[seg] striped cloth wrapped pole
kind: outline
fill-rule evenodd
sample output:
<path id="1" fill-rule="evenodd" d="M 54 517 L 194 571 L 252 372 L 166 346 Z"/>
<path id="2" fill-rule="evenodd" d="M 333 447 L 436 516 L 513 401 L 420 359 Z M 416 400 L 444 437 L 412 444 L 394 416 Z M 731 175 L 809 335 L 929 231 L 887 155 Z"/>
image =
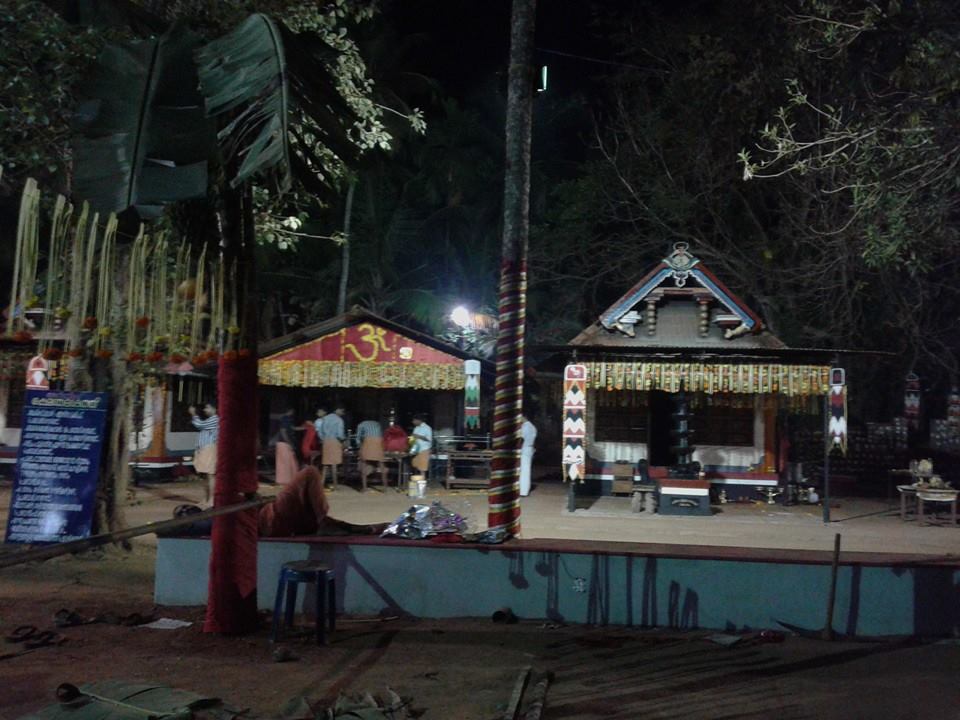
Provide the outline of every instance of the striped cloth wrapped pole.
<path id="1" fill-rule="evenodd" d="M 492 463 L 488 502 L 488 527 L 492 530 L 504 530 L 512 536 L 520 533 L 519 476 L 520 462 L 519 453 L 522 401 L 526 287 L 526 260 L 529 225 L 530 153 L 532 119 L 534 35 L 536 0 L 512 0 L 511 43 L 506 116 L 505 152 L 504 212 L 499 303 L 499 333 L 497 342 Z"/>
<path id="2" fill-rule="evenodd" d="M 488 503 L 488 528 L 493 529 L 505 529 L 511 534 L 518 534 L 520 529 L 519 482 L 519 446 L 522 404 L 526 279 L 526 267 L 504 263 L 501 270 L 501 282 L 499 306 L 500 321 L 496 352 L 495 404 L 493 422 L 493 453 Z"/>

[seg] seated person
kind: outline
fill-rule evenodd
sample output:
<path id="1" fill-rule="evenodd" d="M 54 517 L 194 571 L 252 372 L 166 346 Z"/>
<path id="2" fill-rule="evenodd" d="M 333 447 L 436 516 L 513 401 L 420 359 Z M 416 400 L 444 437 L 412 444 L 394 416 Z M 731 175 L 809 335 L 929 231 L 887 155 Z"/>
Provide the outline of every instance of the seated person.
<path id="1" fill-rule="evenodd" d="M 379 535 L 390 523 L 357 525 L 338 520 L 329 516 L 329 506 L 325 494 L 320 472 L 315 466 L 306 466 L 294 475 L 292 482 L 281 489 L 274 502 L 258 508 L 258 528 L 260 537 L 289 537 L 307 535 Z M 173 531 L 170 534 L 208 535 L 212 526 L 212 518 L 195 523 L 190 528 Z M 195 506 L 179 506 L 174 512 L 175 516 L 189 515 L 200 510 Z"/>

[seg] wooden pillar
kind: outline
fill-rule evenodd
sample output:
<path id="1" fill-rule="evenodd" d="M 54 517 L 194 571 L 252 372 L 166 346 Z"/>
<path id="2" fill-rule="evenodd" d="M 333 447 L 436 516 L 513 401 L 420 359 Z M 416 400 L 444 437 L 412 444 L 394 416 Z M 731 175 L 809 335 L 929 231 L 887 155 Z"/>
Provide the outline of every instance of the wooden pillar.
<path id="1" fill-rule="evenodd" d="M 771 468 L 776 469 L 776 439 L 777 435 L 776 426 L 776 422 L 778 401 L 775 395 L 762 396 L 763 436 L 763 471 L 766 472 Z"/>

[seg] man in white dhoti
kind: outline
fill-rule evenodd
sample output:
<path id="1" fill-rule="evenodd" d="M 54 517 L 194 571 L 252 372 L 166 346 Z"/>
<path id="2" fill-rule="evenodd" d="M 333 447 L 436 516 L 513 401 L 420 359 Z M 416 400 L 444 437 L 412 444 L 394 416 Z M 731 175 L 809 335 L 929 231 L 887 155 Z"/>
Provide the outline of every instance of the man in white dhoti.
<path id="1" fill-rule="evenodd" d="M 531 487 L 532 463 L 535 451 L 535 442 L 537 435 L 537 429 L 524 413 L 522 417 L 521 435 L 522 439 L 520 473 L 520 495 L 525 496 L 529 495 Z"/>

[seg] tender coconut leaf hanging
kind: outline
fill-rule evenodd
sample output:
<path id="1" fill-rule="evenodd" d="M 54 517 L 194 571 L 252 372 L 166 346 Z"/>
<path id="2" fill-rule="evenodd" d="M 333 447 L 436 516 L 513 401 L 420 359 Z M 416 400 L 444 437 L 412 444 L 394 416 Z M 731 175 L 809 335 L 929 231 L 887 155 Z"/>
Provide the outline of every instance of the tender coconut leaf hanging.
<path id="1" fill-rule="evenodd" d="M 102 212 L 120 212 L 133 205 L 143 218 L 158 216 L 162 205 L 174 201 L 204 196 L 207 188 L 207 159 L 211 135 L 196 86 L 192 54 L 198 42 L 195 35 L 176 25 L 160 38 L 109 46 L 104 49 L 94 71 L 81 93 L 82 101 L 77 114 L 77 124 L 80 135 L 75 141 L 76 167 L 74 197 L 89 201 L 93 209 Z"/>
<path id="2" fill-rule="evenodd" d="M 279 171 L 278 185 L 282 191 L 288 189 L 291 183 L 288 140 L 289 104 L 285 57 L 279 30 L 272 20 L 261 14 L 253 14 L 230 33 L 197 50 L 196 54 L 201 90 L 204 96 L 207 115 L 213 116 L 236 112 L 217 135 L 227 160 L 237 160 L 238 166 L 229 182 L 235 187 L 259 172 L 277 167 Z"/>

